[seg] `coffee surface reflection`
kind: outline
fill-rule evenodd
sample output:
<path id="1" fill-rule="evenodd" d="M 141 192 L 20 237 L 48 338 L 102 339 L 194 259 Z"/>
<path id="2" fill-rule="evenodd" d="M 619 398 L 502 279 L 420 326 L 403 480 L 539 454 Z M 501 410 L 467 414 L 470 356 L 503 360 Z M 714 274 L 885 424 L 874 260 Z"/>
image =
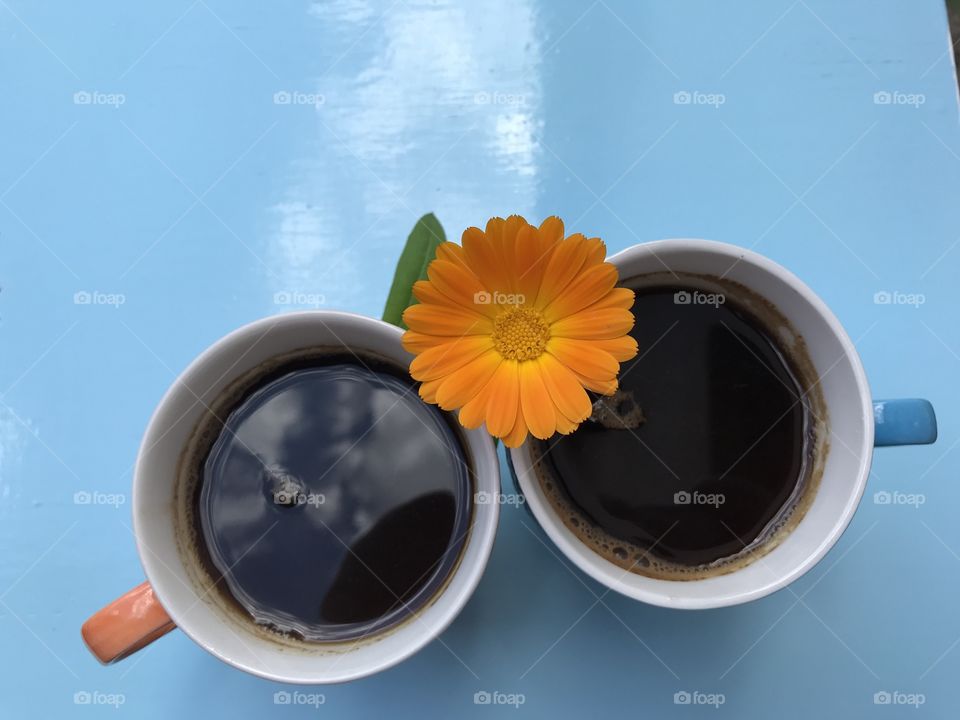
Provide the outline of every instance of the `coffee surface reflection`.
<path id="1" fill-rule="evenodd" d="M 471 505 L 471 482 L 461 443 L 442 413 L 420 401 L 414 386 L 393 369 L 334 358 L 273 371 L 230 413 L 204 464 L 197 516 L 209 558 L 233 597 L 258 623 L 313 641 L 336 641 L 362 637 L 397 624 L 431 599 L 455 566 L 466 537 Z"/>

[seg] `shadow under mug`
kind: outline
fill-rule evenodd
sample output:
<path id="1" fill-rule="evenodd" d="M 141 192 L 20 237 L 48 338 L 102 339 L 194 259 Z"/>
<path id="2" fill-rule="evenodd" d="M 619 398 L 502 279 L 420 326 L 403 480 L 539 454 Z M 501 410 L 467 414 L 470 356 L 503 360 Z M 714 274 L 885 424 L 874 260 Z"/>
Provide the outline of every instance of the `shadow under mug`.
<path id="1" fill-rule="evenodd" d="M 373 354 L 406 369 L 412 357 L 400 345 L 401 329 L 380 321 L 344 312 L 312 311 L 289 313 L 259 320 L 237 329 L 211 346 L 189 365 L 163 396 L 147 427 L 135 465 L 132 496 L 134 533 L 147 581 L 98 612 L 83 625 L 82 635 L 89 649 L 101 662 L 110 663 L 128 656 L 177 627 L 206 650 L 230 665 L 268 679 L 289 683 L 316 684 L 348 681 L 386 669 L 418 651 L 441 633 L 457 615 L 476 588 L 492 550 L 498 519 L 498 504 L 472 502 L 472 520 L 458 563 L 431 601 L 396 626 L 357 640 L 337 643 L 305 643 L 268 633 L 227 605 L 194 568 L 178 516 L 181 502 L 177 494 L 179 461 L 198 423 L 228 385 L 272 359 L 298 350 L 314 348 Z M 471 471 L 474 496 L 500 491 L 499 465 L 491 437 L 483 430 L 458 430 Z"/>
<path id="2" fill-rule="evenodd" d="M 680 609 L 701 609 L 734 605 L 763 597 L 793 582 L 823 558 L 848 526 L 864 492 L 875 446 L 930 444 L 937 438 L 936 421 L 931 403 L 920 398 L 873 402 L 858 352 L 835 316 L 814 292 L 785 268 L 752 251 L 724 243 L 692 239 L 670 239 L 633 246 L 611 257 L 623 282 L 649 275 L 676 273 L 726 279 L 771 304 L 790 325 L 780 335 L 799 335 L 803 340 L 825 404 L 829 448 L 825 450 L 820 481 L 802 519 L 763 556 L 724 574 L 684 581 L 653 578 L 625 570 L 592 551 L 563 522 L 544 493 L 537 476 L 531 442 L 508 452 L 511 474 L 531 513 L 550 539 L 580 569 L 609 588 L 646 603 Z"/>

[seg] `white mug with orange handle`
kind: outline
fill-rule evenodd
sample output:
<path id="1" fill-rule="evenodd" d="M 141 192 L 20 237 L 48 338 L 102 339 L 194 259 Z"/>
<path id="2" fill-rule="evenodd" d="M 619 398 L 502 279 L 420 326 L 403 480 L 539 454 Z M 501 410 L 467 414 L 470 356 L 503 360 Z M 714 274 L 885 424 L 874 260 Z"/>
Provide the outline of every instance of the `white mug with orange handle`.
<path id="1" fill-rule="evenodd" d="M 378 320 L 332 310 L 288 313 L 255 321 L 222 338 L 193 361 L 164 395 L 145 432 L 134 471 L 132 501 L 134 532 L 147 581 L 110 603 L 85 622 L 81 635 L 92 653 L 103 663 L 115 663 L 178 627 L 204 649 L 229 664 L 256 675 L 281 682 L 311 684 L 340 682 L 359 678 L 390 667 L 416 652 L 441 633 L 462 609 L 479 582 L 492 549 L 498 518 L 499 503 L 473 502 L 472 524 L 454 571 L 432 601 L 401 624 L 357 641 L 336 643 L 306 643 L 265 631 L 226 603 L 195 568 L 188 533 L 182 521 L 184 497 L 178 491 L 178 463 L 198 423 L 227 385 L 272 358 L 308 347 L 373 354 L 405 368 L 412 358 L 400 345 L 401 329 Z M 499 467 L 493 442 L 485 431 L 459 429 L 474 483 L 475 498 L 495 496 L 500 490 Z"/>

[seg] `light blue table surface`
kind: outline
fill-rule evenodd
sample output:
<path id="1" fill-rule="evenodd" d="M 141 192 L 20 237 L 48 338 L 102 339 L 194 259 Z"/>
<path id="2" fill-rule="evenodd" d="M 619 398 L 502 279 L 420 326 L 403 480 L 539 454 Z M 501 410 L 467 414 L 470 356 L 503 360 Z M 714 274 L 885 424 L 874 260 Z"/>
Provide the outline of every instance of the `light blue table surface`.
<path id="1" fill-rule="evenodd" d="M 958 717 L 960 658 L 960 424 L 958 420 L 960 220 L 960 139 L 955 76 L 942 0 L 657 1 L 435 0 L 232 3 L 219 0 L 83 3 L 0 1 L 0 717 L 420 717 Z M 395 669 L 353 684 L 320 688 L 322 706 L 274 704 L 279 686 L 230 669 L 175 632 L 123 664 L 101 668 L 82 646 L 78 629 L 89 613 L 143 579 L 130 530 L 129 504 L 77 504 L 74 493 L 128 494 L 133 459 L 150 412 L 177 373 L 209 343 L 248 320 L 309 305 L 379 315 L 402 242 L 418 215 L 435 210 L 452 237 L 492 215 L 519 212 L 534 220 L 559 212 L 570 229 L 601 236 L 612 250 L 662 237 L 706 237 L 754 248 L 795 271 L 833 308 L 858 346 L 877 397 L 927 396 L 938 409 L 941 435 L 935 446 L 877 450 L 868 493 L 850 528 L 824 562 L 791 589 L 745 606 L 702 612 L 659 610 L 610 593 L 557 559 L 522 509 L 506 506 L 492 559 L 477 592 L 444 637 Z M 474 694 L 482 691 L 524 695 L 522 707 L 475 705 Z M 875 706 L 877 692 L 922 694 L 920 708 Z M 674 704 L 681 691 L 723 694 L 720 708 Z M 876 504 L 873 492 L 921 494 L 923 504 Z M 912 304 L 874 302 L 882 292 L 919 295 Z"/>

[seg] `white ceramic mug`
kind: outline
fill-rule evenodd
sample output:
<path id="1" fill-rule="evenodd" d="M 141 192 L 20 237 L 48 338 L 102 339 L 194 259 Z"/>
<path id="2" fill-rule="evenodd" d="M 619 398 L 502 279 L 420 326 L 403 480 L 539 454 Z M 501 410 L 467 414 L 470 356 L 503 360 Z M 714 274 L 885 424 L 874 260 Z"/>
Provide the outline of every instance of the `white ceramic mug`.
<path id="1" fill-rule="evenodd" d="M 443 631 L 464 606 L 480 580 L 492 548 L 498 520 L 498 503 L 473 503 L 472 523 L 455 569 L 433 599 L 401 624 L 357 641 L 334 643 L 302 643 L 270 634 L 225 605 L 220 594 L 203 581 L 193 567 L 178 515 L 183 510 L 177 491 L 178 462 L 203 414 L 229 384 L 272 358 L 305 348 L 321 348 L 380 356 L 405 369 L 412 358 L 400 345 L 401 330 L 381 321 L 343 312 L 313 311 L 284 314 L 253 322 L 220 339 L 189 365 L 162 398 L 147 427 L 135 467 L 132 496 L 134 531 L 147 581 L 96 613 L 83 627 L 83 637 L 91 651 L 104 663 L 120 660 L 177 627 L 207 651 L 235 667 L 275 681 L 308 684 L 340 682 L 362 677 L 392 666 L 421 649 Z M 492 440 L 483 430 L 460 430 L 477 495 L 499 493 L 499 466 Z"/>
<path id="2" fill-rule="evenodd" d="M 653 578 L 625 570 L 592 551 L 564 524 L 545 495 L 536 474 L 530 442 L 509 453 L 513 476 L 532 514 L 558 548 L 583 571 L 605 585 L 625 595 L 655 605 L 684 609 L 699 609 L 732 605 L 760 598 L 788 585 L 813 567 L 829 551 L 847 527 L 859 503 L 868 478 L 874 445 L 930 444 L 936 437 L 936 423 L 932 408 L 926 400 L 873 401 L 857 351 L 836 317 L 811 289 L 786 269 L 757 253 L 736 246 L 703 240 L 675 239 L 636 245 L 611 257 L 623 282 L 655 274 L 679 273 L 726 278 L 770 303 L 788 323 L 776 331 L 788 346 L 801 336 L 818 380 L 830 446 L 824 453 L 819 484 L 801 520 L 764 556 L 727 574 L 681 581 Z"/>

